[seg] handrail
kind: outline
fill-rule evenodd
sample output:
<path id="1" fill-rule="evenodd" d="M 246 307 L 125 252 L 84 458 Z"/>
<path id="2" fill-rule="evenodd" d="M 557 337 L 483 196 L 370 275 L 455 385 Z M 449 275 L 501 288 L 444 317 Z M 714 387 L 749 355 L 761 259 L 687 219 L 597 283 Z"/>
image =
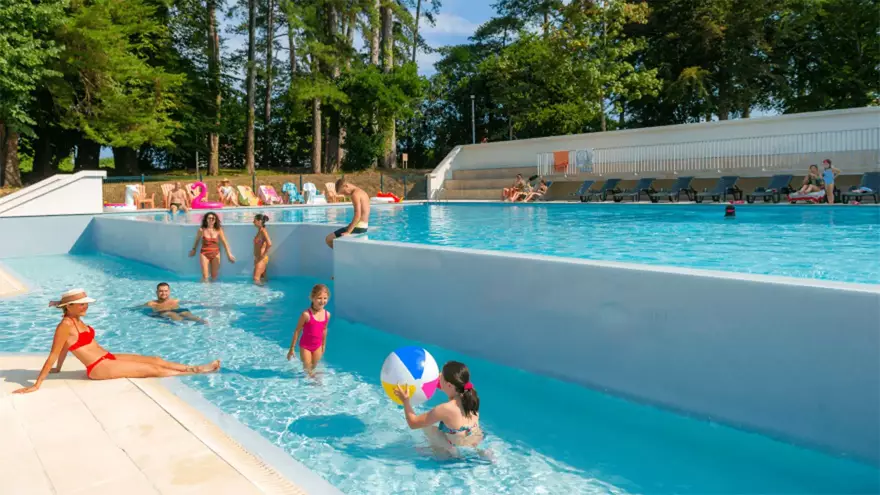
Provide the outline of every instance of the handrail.
<path id="1" fill-rule="evenodd" d="M 426 175 L 427 182 L 426 187 L 426 200 L 433 201 L 437 193 L 443 187 L 444 183 L 451 171 L 451 165 L 455 158 L 461 150 L 463 146 L 459 145 L 454 148 L 444 158 L 430 173 Z"/>

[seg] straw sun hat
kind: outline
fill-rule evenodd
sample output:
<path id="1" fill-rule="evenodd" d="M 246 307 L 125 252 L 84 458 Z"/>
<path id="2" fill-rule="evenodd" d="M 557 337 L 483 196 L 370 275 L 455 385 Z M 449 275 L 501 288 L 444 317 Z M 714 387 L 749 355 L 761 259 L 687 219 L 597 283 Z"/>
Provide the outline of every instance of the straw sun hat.
<path id="1" fill-rule="evenodd" d="M 88 297 L 84 289 L 80 288 L 76 288 L 67 291 L 61 295 L 61 299 L 57 301 L 50 301 L 49 306 L 52 307 L 63 307 L 70 304 L 92 303 L 96 301 L 94 298 Z"/>

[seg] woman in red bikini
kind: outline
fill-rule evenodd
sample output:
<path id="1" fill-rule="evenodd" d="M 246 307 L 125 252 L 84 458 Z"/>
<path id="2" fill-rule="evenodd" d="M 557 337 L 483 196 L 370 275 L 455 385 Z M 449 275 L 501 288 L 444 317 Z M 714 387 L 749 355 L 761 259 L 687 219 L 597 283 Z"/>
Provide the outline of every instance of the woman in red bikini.
<path id="1" fill-rule="evenodd" d="M 111 354 L 96 342 L 94 329 L 84 323 L 80 318 L 86 314 L 89 306 L 95 299 L 88 297 L 84 289 L 78 288 L 65 292 L 59 301 L 52 301 L 49 305 L 61 308 L 63 312 L 62 320 L 56 328 L 50 353 L 33 386 L 18 389 L 13 393 L 29 393 L 38 390 L 48 374 L 59 372 L 69 351 L 85 365 L 88 378 L 98 380 L 121 378 L 134 378 L 163 377 L 213 372 L 221 368 L 219 359 L 201 366 L 192 366 L 169 362 L 157 357 L 151 357 L 134 354 Z M 52 367 L 57 361 L 57 367 Z"/>
<path id="2" fill-rule="evenodd" d="M 231 263 L 235 263 L 235 259 L 230 250 L 218 216 L 213 212 L 208 212 L 202 219 L 201 227 L 198 232 L 192 249 L 189 254 L 190 257 L 195 256 L 197 248 L 201 240 L 200 263 L 202 271 L 202 281 L 207 283 L 210 271 L 210 280 L 216 280 L 219 274 L 220 261 L 219 257 L 220 253 L 220 248 L 219 243 L 221 243 L 226 251 L 228 259 Z"/>

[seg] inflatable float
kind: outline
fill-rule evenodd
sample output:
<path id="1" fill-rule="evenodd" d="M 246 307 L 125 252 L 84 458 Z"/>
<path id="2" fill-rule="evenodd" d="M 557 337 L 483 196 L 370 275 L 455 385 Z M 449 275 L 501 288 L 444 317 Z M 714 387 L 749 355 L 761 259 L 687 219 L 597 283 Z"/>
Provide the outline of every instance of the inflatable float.
<path id="1" fill-rule="evenodd" d="M 106 212 L 117 212 L 136 211 L 137 207 L 135 203 L 135 197 L 138 191 L 137 185 L 130 184 L 125 186 L 125 203 L 103 203 L 103 210 Z"/>
<path id="2" fill-rule="evenodd" d="M 376 203 L 399 203 L 402 199 L 391 193 L 378 192 L 375 197 L 371 198 L 371 202 Z"/>
<path id="3" fill-rule="evenodd" d="M 805 194 L 800 194 L 796 192 L 789 194 L 788 199 L 790 204 L 794 204 L 798 202 L 814 203 L 818 203 L 822 201 L 825 197 L 825 191 L 819 191 L 811 193 Z"/>
<path id="4" fill-rule="evenodd" d="M 219 209 L 224 207 L 223 202 L 203 201 L 207 194 L 207 186 L 202 182 L 198 181 L 193 183 L 190 187 L 198 192 L 195 198 L 191 202 L 191 209 Z"/>

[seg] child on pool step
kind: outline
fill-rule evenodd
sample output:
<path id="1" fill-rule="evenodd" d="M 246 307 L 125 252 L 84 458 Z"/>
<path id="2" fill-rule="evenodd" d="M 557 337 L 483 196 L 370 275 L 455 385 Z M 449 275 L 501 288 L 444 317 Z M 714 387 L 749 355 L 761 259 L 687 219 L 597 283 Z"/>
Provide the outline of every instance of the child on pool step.
<path id="1" fill-rule="evenodd" d="M 317 284 L 312 289 L 310 294 L 311 306 L 301 314 L 294 333 L 287 356 L 288 361 L 292 358 L 297 341 L 302 333 L 299 355 L 305 370 L 311 377 L 315 376 L 315 369 L 326 349 L 326 340 L 327 328 L 331 314 L 324 308 L 329 301 L 330 293 L 328 287 L 322 284 Z"/>

